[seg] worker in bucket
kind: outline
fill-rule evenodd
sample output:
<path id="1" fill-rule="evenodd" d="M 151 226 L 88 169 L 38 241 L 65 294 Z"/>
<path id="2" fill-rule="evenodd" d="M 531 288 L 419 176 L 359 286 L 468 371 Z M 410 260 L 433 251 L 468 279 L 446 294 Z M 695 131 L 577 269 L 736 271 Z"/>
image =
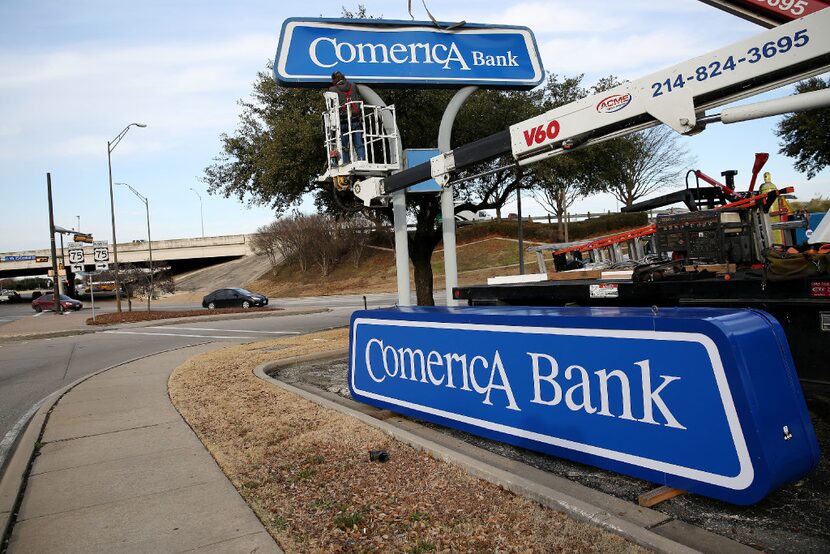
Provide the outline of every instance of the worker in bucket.
<path id="1" fill-rule="evenodd" d="M 362 109 L 362 99 L 355 85 L 346 79 L 343 73 L 336 70 L 332 75 L 332 86 L 327 90 L 337 93 L 340 107 L 340 123 L 343 163 L 350 164 L 350 149 L 355 152 L 358 160 L 365 160 L 365 148 L 363 138 Z"/>

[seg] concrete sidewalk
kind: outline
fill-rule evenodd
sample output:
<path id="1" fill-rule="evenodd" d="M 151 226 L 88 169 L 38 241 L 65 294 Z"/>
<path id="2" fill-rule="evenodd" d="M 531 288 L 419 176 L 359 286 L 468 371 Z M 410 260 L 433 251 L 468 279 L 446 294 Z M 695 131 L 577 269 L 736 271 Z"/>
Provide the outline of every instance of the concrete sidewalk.
<path id="1" fill-rule="evenodd" d="M 75 387 L 59 400 L 48 419 L 40 443 L 40 453 L 34 460 L 7 550 L 12 553 L 70 552 L 282 552 L 172 405 L 167 394 L 167 380 L 172 370 L 191 356 L 217 347 L 207 345 L 184 348 L 135 361 L 98 374 Z"/>

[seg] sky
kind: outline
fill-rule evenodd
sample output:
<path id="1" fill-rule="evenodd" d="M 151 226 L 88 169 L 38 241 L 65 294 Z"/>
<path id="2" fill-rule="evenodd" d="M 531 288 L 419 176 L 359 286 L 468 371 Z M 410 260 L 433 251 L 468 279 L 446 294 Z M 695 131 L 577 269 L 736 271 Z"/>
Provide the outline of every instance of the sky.
<path id="1" fill-rule="evenodd" d="M 0 252 L 21 251 L 49 246 L 46 175 L 51 172 L 56 225 L 77 228 L 100 239 L 111 239 L 107 146 L 130 122 L 146 123 L 146 128 L 132 127 L 112 153 L 113 181 L 130 184 L 149 199 L 153 240 L 201 236 L 200 199 L 201 194 L 205 236 L 248 233 L 282 215 L 265 206 L 249 206 L 245 201 L 208 194 L 201 175 L 221 151 L 221 134 L 234 132 L 240 111 L 239 101 L 249 99 L 256 76 L 273 59 L 282 22 L 288 17 L 340 17 L 342 7 L 354 11 L 358 3 L 307 0 L 302 2 L 191 0 L 137 0 L 130 3 L 93 0 L 37 1 L 1 0 L 0 11 Z M 695 0 L 654 1 L 650 0 L 506 0 L 496 3 L 467 0 L 432 2 L 426 5 L 438 20 L 529 26 L 535 34 L 546 70 L 563 75 L 585 74 L 586 85 L 608 74 L 631 80 L 764 31 L 759 27 Z M 830 193 L 830 171 L 823 171 L 810 182 L 792 168 L 792 160 L 777 154 L 780 142 L 774 133 L 775 118 L 740 124 L 711 126 L 701 135 L 680 138 L 696 158 L 696 167 L 716 177 L 725 169 L 738 169 L 738 182 L 746 186 L 755 152 L 771 153 L 767 168 L 778 186 L 793 185 L 800 200 Z M 118 242 L 147 238 L 144 205 L 125 187 L 114 187 Z M 410 19 L 405 0 L 363 0 L 368 13 L 388 19 Z M 616 210 L 616 202 L 606 194 L 577 201 L 571 212 Z M 543 216 L 543 208 L 526 200 L 524 213 Z M 420 2 L 412 2 L 415 19 L 429 19 Z M 759 100 L 791 94 L 788 88 L 758 96 Z M 299 208 L 309 214 L 315 208 L 306 200 Z"/>

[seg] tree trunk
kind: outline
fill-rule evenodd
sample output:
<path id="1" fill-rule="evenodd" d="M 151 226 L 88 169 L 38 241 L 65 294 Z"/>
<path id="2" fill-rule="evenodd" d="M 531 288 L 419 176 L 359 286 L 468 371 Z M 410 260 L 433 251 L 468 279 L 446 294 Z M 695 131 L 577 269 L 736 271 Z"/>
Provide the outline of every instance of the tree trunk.
<path id="1" fill-rule="evenodd" d="M 431 264 L 432 253 L 443 237 L 440 227 L 436 228 L 435 221 L 440 209 L 438 202 L 429 202 L 424 199 L 420 200 L 424 203 L 420 204 L 419 216 L 415 232 L 409 235 L 409 256 L 414 268 L 414 277 L 416 292 L 417 306 L 434 306 L 433 291 L 433 272 Z"/>
<path id="2" fill-rule="evenodd" d="M 411 258 L 413 262 L 414 272 L 414 279 L 416 291 L 416 301 L 418 306 L 434 306 L 433 289 L 433 273 L 431 265 L 431 252 L 411 252 Z"/>
<path id="3" fill-rule="evenodd" d="M 417 231 L 409 242 L 410 253 L 410 260 L 412 261 L 414 272 L 414 280 L 416 292 L 416 301 L 418 306 L 434 306 L 433 291 L 433 272 L 431 264 L 431 259 L 435 245 L 431 239 L 433 237 L 419 237 Z"/>

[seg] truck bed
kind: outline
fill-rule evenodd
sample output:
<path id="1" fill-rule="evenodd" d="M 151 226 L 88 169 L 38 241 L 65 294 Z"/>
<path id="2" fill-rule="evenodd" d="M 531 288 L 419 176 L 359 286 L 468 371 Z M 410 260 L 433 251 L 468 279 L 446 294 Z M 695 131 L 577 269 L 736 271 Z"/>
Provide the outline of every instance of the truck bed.
<path id="1" fill-rule="evenodd" d="M 650 282 L 633 282 L 629 280 L 609 280 L 589 279 L 546 281 L 534 283 L 505 285 L 474 285 L 453 289 L 456 300 L 466 300 L 470 306 L 499 305 L 552 306 L 652 306 L 727 307 L 763 310 L 774 316 L 784 328 L 799 376 L 802 381 L 830 384 L 830 362 L 827 355 L 827 347 L 830 343 L 830 279 L 822 278 L 772 282 L 764 280 L 762 271 L 738 272 L 727 279 L 709 274 L 690 274 L 682 277 Z"/>

